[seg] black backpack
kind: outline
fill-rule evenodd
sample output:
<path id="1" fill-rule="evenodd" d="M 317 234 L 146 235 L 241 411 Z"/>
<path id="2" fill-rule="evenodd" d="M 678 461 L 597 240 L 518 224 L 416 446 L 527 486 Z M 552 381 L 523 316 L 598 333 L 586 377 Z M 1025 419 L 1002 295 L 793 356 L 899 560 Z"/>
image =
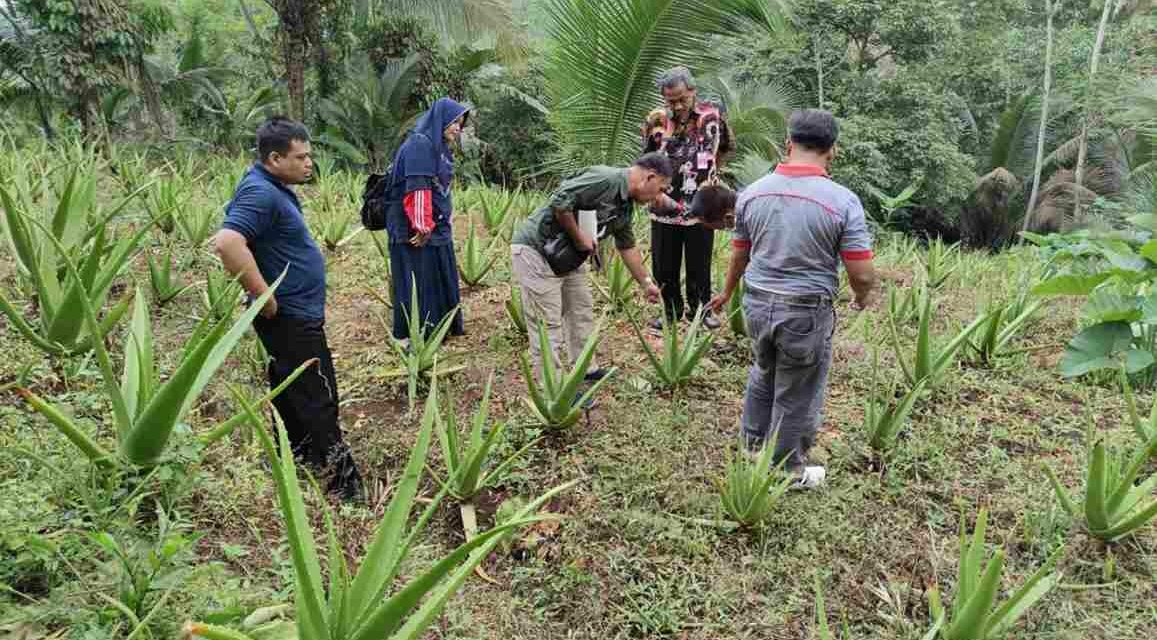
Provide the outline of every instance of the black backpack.
<path id="1" fill-rule="evenodd" d="M 385 174 L 376 174 L 372 173 L 367 176 L 362 198 L 363 200 L 360 213 L 363 226 L 369 231 L 385 230 L 387 214 L 390 203 L 389 198 L 391 194 L 393 183 L 393 167 L 391 166 Z"/>

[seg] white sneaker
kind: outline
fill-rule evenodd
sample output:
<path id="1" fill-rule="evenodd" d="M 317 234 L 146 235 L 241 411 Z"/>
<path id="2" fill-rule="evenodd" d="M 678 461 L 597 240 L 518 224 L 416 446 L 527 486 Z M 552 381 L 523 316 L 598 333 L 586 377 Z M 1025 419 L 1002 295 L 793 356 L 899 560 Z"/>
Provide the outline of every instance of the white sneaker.
<path id="1" fill-rule="evenodd" d="M 823 487 L 826 482 L 826 469 L 822 466 L 807 466 L 803 468 L 799 475 L 799 479 L 790 488 L 793 490 L 815 490 Z"/>

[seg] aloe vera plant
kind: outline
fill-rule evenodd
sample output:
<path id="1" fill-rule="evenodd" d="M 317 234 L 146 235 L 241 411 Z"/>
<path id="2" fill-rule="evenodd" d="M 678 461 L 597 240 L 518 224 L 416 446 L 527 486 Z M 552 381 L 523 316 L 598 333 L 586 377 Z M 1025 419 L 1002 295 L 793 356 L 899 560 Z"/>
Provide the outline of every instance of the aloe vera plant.
<path id="1" fill-rule="evenodd" d="M 927 286 L 934 291 L 942 288 L 958 269 L 960 264 L 961 253 L 960 244 L 947 244 L 938 238 L 929 243 L 924 262 L 924 270 L 927 280 Z"/>
<path id="2" fill-rule="evenodd" d="M 582 415 L 584 405 L 591 401 L 604 384 L 612 378 L 618 369 L 611 368 L 604 377 L 588 387 L 581 397 L 576 400 L 576 396 L 588 370 L 599 342 L 602 324 L 598 323 L 588 338 L 581 353 L 569 372 L 564 373 L 556 366 L 555 355 L 550 345 L 546 325 L 540 321 L 538 331 L 540 358 L 541 380 L 537 380 L 525 352 L 519 354 L 521 368 L 528 387 L 529 397 L 524 399 L 541 426 L 554 430 L 566 429 L 575 425 Z"/>
<path id="3" fill-rule="evenodd" d="M 491 234 L 498 235 L 507 225 L 513 205 L 520 199 L 521 190 L 510 192 L 503 190 L 480 189 L 477 193 L 477 201 L 482 210 L 484 225 Z"/>
<path id="4" fill-rule="evenodd" d="M 0 201 L 5 213 L 5 230 L 23 281 L 35 293 L 39 314 L 39 327 L 27 320 L 13 302 L 0 292 L 0 310 L 20 334 L 33 345 L 52 356 L 76 355 L 90 350 L 94 342 L 104 338 L 127 312 L 131 300 L 125 296 L 107 312 L 95 333 L 85 333 L 83 320 L 77 312 L 82 297 L 99 312 L 103 308 L 114 280 L 126 267 L 148 233 L 148 225 L 114 243 L 110 242 L 106 229 L 110 220 L 129 204 L 131 197 L 123 199 L 109 214 L 90 221 L 93 205 L 92 182 L 76 168 L 71 174 L 61 192 L 58 206 L 46 221 L 37 214 L 34 202 L 14 195 L 0 186 Z M 65 260 L 77 260 L 79 265 L 75 273 L 62 266 Z M 86 221 L 96 226 L 85 229 Z"/>
<path id="5" fill-rule="evenodd" d="M 528 329 L 523 308 L 523 302 L 520 288 L 513 283 L 510 288 L 510 295 L 504 304 L 508 315 L 517 332 L 523 335 L 528 335 Z"/>
<path id="6" fill-rule="evenodd" d="M 219 269 L 209 271 L 205 281 L 202 296 L 203 304 L 208 316 L 218 319 L 225 319 L 232 311 L 244 290 L 236 278 L 232 278 L 224 271 Z"/>
<path id="7" fill-rule="evenodd" d="M 147 194 L 145 199 L 151 216 L 156 219 L 158 228 L 167 235 L 173 233 L 175 229 L 175 219 L 180 209 L 184 207 L 188 196 L 187 192 L 188 184 L 182 184 L 176 179 L 172 177 L 156 181 Z"/>
<path id="8" fill-rule="evenodd" d="M 1083 505 L 1074 501 L 1050 467 L 1045 465 L 1045 470 L 1063 508 L 1074 518 L 1080 519 L 1089 533 L 1099 539 L 1111 542 L 1131 534 L 1145 526 L 1157 516 L 1157 498 L 1146 502 L 1157 488 L 1157 472 L 1142 482 L 1137 482 L 1149 461 L 1157 456 L 1157 433 L 1141 445 L 1130 455 L 1109 453 L 1103 440 L 1097 439 L 1090 452 L 1086 472 Z M 1094 428 L 1090 425 L 1088 437 L 1091 442 L 1095 437 Z"/>
<path id="9" fill-rule="evenodd" d="M 150 282 L 153 297 L 157 304 L 162 306 L 175 299 L 194 286 L 193 284 L 182 285 L 173 273 L 173 253 L 170 248 L 159 261 L 154 260 L 153 254 L 148 255 L 147 260 L 149 270 Z"/>
<path id="10" fill-rule="evenodd" d="M 479 492 L 500 482 L 507 472 L 536 442 L 532 442 L 495 464 L 489 464 L 496 444 L 500 442 L 506 429 L 505 423 L 496 423 L 487 431 L 493 375 L 488 380 L 482 399 L 472 418 L 470 432 L 467 440 L 463 441 L 458 427 L 453 399 L 448 396 L 447 409 L 439 414 L 435 423 L 447 471 L 446 479 L 441 484 L 454 499 L 458 501 L 466 540 L 472 540 L 478 533 L 478 529 L 474 499 Z"/>
<path id="11" fill-rule="evenodd" d="M 327 546 L 319 550 L 310 527 L 308 513 L 298 481 L 294 457 L 283 426 L 278 425 L 276 446 L 268 434 L 262 419 L 250 405 L 245 407 L 271 463 L 280 508 L 283 514 L 295 576 L 295 621 L 263 629 L 267 633 L 279 632 L 279 637 L 296 637 L 311 640 L 419 640 L 462 584 L 508 533 L 546 518 L 537 514 L 545 503 L 575 483 L 559 486 L 531 502 L 510 519 L 468 541 L 400 588 L 393 588 L 417 542 L 417 538 L 438 509 L 444 494 L 436 496 L 407 531 L 407 527 L 428 453 L 437 411 L 436 384 L 432 384 L 417 440 L 391 500 L 356 571 L 351 572 L 338 541 L 338 534 L 328 507 L 324 510 Z M 190 622 L 184 626 L 185 638 L 201 637 L 210 640 L 243 640 L 252 636 L 224 627 Z M 322 559 L 328 572 L 328 581 L 323 580 Z"/>
<path id="12" fill-rule="evenodd" d="M 498 234 L 493 235 L 485 245 L 477 236 L 473 215 L 471 216 L 468 231 L 461 255 L 458 261 L 458 269 L 464 283 L 469 287 L 474 287 L 479 285 L 490 271 L 499 258 L 499 254 L 496 250 L 498 243 L 504 239 Z"/>
<path id="13" fill-rule="evenodd" d="M 323 159 L 317 162 L 315 175 L 317 176 L 315 196 L 317 204 L 313 209 L 312 219 L 314 235 L 322 240 L 323 245 L 331 252 L 337 251 L 351 241 L 365 229 L 358 222 L 358 206 L 351 196 L 359 192 L 352 175 L 337 172 L 335 164 L 331 160 Z"/>
<path id="14" fill-rule="evenodd" d="M 963 518 L 960 529 L 960 557 L 956 588 L 950 610 L 944 608 L 938 588 L 934 586 L 929 591 L 930 609 L 934 619 L 941 627 L 941 637 L 945 640 L 993 640 L 1006 637 L 1010 628 L 1058 584 L 1060 577 L 1054 568 L 1065 547 L 1058 548 L 1040 568 L 1006 600 L 994 609 L 1001 587 L 1004 558 L 1003 550 L 999 548 L 988 562 L 984 564 L 987 511 L 981 510 L 971 539 L 966 535 Z"/>
<path id="15" fill-rule="evenodd" d="M 109 467 L 121 465 L 151 466 L 159 460 L 177 424 L 182 422 L 212 378 L 247 330 L 253 319 L 280 282 L 280 278 L 236 321 L 204 319 L 188 339 L 179 365 L 163 383 L 158 372 L 147 302 L 139 291 L 135 297 L 134 311 L 123 347 L 124 353 L 122 374 L 118 377 L 113 369 L 112 360 L 101 339 L 94 342 L 94 350 L 103 382 L 104 392 L 111 404 L 119 449 L 119 457 L 108 451 L 80 427 L 74 419 L 28 389 L 20 388 L 18 392 L 30 406 L 45 417 L 98 466 Z M 98 331 L 96 311 L 85 296 L 81 296 L 80 315 L 91 334 Z M 262 401 L 268 401 L 287 386 L 283 384 Z M 211 440 L 227 434 L 216 429 Z M 77 271 L 75 263 L 68 259 L 70 271 Z"/>
<path id="16" fill-rule="evenodd" d="M 407 377 L 409 405 L 412 411 L 416 406 L 419 380 L 424 377 L 431 378 L 435 375 L 441 376 L 460 371 L 466 367 L 462 365 L 438 368 L 439 351 L 458 311 L 458 307 L 453 307 L 434 328 L 429 328 L 427 323 L 417 311 L 420 309 L 416 277 L 412 277 L 410 309 L 404 311 L 407 321 L 409 337 L 408 341 L 399 340 L 390 333 L 390 344 L 403 363 L 402 368 L 387 372 L 386 377 Z M 388 329 L 390 325 L 383 319 L 382 323 Z"/>
<path id="17" fill-rule="evenodd" d="M 180 234 L 192 249 L 200 249 L 206 246 L 211 236 L 216 230 L 220 222 L 222 213 L 215 208 L 203 206 L 186 206 L 179 206 L 171 215 L 174 223 Z"/>
<path id="18" fill-rule="evenodd" d="M 630 303 L 632 298 L 631 294 L 635 281 L 625 263 L 616 252 L 606 263 L 603 270 L 604 275 L 601 279 L 593 273 L 590 277 L 595 288 L 606 300 L 611 307 L 616 310 L 625 309 Z M 600 281 L 605 279 L 605 283 Z"/>
<path id="19" fill-rule="evenodd" d="M 930 389 L 935 386 L 940 377 L 954 361 L 957 354 L 976 330 L 987 321 L 988 315 L 981 316 L 957 333 L 945 346 L 938 350 L 933 348 L 930 328 L 932 313 L 931 293 L 926 288 L 922 300 L 914 358 L 911 365 L 908 360 L 909 356 L 900 342 L 897 319 L 892 313 L 888 314 L 890 337 L 897 359 L 908 382 L 909 388 L 913 388 L 922 381 L 927 381 L 926 388 Z"/>
<path id="20" fill-rule="evenodd" d="M 662 355 L 657 354 L 647 340 L 639 320 L 632 315 L 631 322 L 660 382 L 667 388 L 678 387 L 690 381 L 696 367 L 713 343 L 714 335 L 708 332 L 702 331 L 702 322 L 706 307 L 701 307 L 692 321 L 685 336 L 680 337 L 677 323 L 665 322 L 663 328 L 663 350 Z"/>
<path id="21" fill-rule="evenodd" d="M 896 323 L 901 326 L 908 326 L 913 320 L 918 318 L 926 288 L 922 281 L 921 282 L 908 287 L 904 287 L 902 293 L 898 291 L 898 287 L 894 286 L 889 287 L 888 296 L 888 313 L 896 319 Z"/>
<path id="22" fill-rule="evenodd" d="M 774 446 L 764 446 L 756 456 L 748 453 L 745 445 L 741 442 L 728 465 L 726 479 L 720 486 L 721 502 L 725 514 L 742 528 L 750 528 L 758 526 L 766 522 L 773 510 L 794 481 L 790 475 L 782 472 L 787 460 L 786 456 L 778 465 L 772 465 Z"/>
<path id="23" fill-rule="evenodd" d="M 899 401 L 896 401 L 896 384 L 895 379 L 883 395 L 878 394 L 879 361 L 877 349 L 873 351 L 873 366 L 872 389 L 865 407 L 865 430 L 868 435 L 870 447 L 880 454 L 892 448 L 898 434 L 903 427 L 916 401 L 923 391 L 928 379 L 919 380 Z"/>
<path id="24" fill-rule="evenodd" d="M 1023 350 L 1009 350 L 1008 345 L 1032 319 L 1043 304 L 1043 300 L 1029 302 L 1022 297 L 1016 301 L 1003 305 L 999 305 L 989 311 L 983 316 L 985 319 L 974 336 L 969 338 L 969 346 L 982 364 L 989 365 L 997 358 L 1025 351 Z"/>

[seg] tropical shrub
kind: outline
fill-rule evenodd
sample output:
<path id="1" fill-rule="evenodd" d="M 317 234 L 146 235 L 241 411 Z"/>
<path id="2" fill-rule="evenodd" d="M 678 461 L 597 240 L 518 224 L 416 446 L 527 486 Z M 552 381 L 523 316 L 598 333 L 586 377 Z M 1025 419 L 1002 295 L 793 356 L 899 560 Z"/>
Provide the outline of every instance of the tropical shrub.
<path id="1" fill-rule="evenodd" d="M 523 335 L 528 335 L 528 329 L 526 319 L 523 308 L 523 302 L 520 288 L 513 283 L 510 287 L 510 294 L 505 303 L 505 307 L 508 315 L 516 331 Z"/>
<path id="2" fill-rule="evenodd" d="M 151 466 L 159 461 L 176 426 L 183 421 L 205 388 L 248 329 L 254 318 L 280 283 L 280 278 L 233 323 L 228 318 L 215 320 L 209 315 L 200 323 L 186 342 L 181 361 L 163 383 L 157 367 L 148 305 L 142 293 L 137 293 L 129 331 L 123 343 L 123 370 L 119 378 L 114 372 L 111 358 L 102 340 L 94 340 L 93 347 L 103 383 L 104 394 L 111 405 L 119 452 L 114 454 L 103 447 L 64 411 L 27 389 L 19 388 L 18 392 L 32 408 L 43 415 L 95 464 L 103 468 L 128 465 Z M 85 295 L 79 304 L 81 317 L 90 334 L 99 330 L 95 310 Z M 215 431 L 207 443 L 224 436 L 227 432 Z M 287 386 L 283 385 L 262 400 L 270 400 Z M 311 363 L 307 363 L 294 374 L 295 379 Z M 75 264 L 70 261 L 69 270 L 76 270 Z M 231 427 L 239 421 L 229 421 Z"/>
<path id="3" fill-rule="evenodd" d="M 1045 236 L 1028 233 L 1025 237 L 1042 248 L 1048 277 L 1033 288 L 1033 293 L 1044 296 L 1085 296 L 1084 316 L 1088 323 L 1067 345 L 1060 367 L 1063 376 L 1074 377 L 1101 370 L 1115 369 L 1124 364 L 1129 374 L 1146 386 L 1152 386 L 1157 372 L 1157 294 L 1149 292 L 1150 285 L 1157 277 L 1157 240 L 1152 239 L 1157 229 L 1157 212 L 1130 217 L 1131 227 L 1111 233 L 1102 233 L 1087 229 L 1070 233 Z"/>
<path id="4" fill-rule="evenodd" d="M 630 304 L 632 297 L 632 290 L 635 284 L 633 277 L 622 258 L 616 252 L 604 263 L 602 271 L 602 279 L 593 273 L 589 276 L 595 288 L 604 298 L 611 307 L 616 310 L 624 309 Z"/>
<path id="5" fill-rule="evenodd" d="M 695 368 L 713 344 L 714 334 L 705 331 L 701 334 L 706 307 L 701 307 L 687 329 L 686 336 L 680 337 L 678 322 L 663 322 L 663 350 L 661 355 L 656 353 L 646 338 L 642 325 L 636 317 L 632 316 L 631 321 L 637 335 L 659 380 L 664 387 L 671 388 L 682 386 L 691 380 Z"/>
<path id="6" fill-rule="evenodd" d="M 1009 629 L 1059 583 L 1060 575 L 1055 572 L 1055 566 L 1065 548 L 1059 547 L 1038 570 L 995 610 L 996 599 L 1000 592 L 1004 558 L 1004 551 L 999 548 L 985 566 L 984 560 L 987 511 L 981 510 L 971 539 L 966 535 L 963 519 L 960 526 L 959 567 L 956 588 L 950 610 L 943 607 L 938 587 L 934 586 L 929 592 L 930 610 L 937 625 L 941 626 L 940 637 L 946 640 L 993 640 L 1006 637 Z"/>
<path id="7" fill-rule="evenodd" d="M 897 401 L 896 396 L 897 381 L 893 380 L 883 395 L 879 393 L 879 349 L 873 351 L 873 370 L 871 391 L 865 405 L 864 427 L 869 440 L 870 447 L 878 453 L 883 453 L 891 449 L 898 434 L 905 424 L 910 413 L 929 380 L 923 378 L 913 386 Z"/>
<path id="8" fill-rule="evenodd" d="M 1071 517 L 1079 519 L 1089 534 L 1104 541 L 1111 542 L 1131 534 L 1140 529 L 1157 516 L 1157 499 L 1150 499 L 1157 486 L 1157 472 L 1144 481 L 1139 480 L 1148 463 L 1157 456 L 1157 434 L 1140 443 L 1131 454 L 1109 452 L 1103 440 L 1096 437 L 1094 428 L 1090 425 L 1089 440 L 1097 439 L 1090 452 L 1086 469 L 1084 498 L 1080 503 L 1075 502 L 1049 466 L 1045 464 L 1045 470 L 1062 506 Z"/>
<path id="9" fill-rule="evenodd" d="M 159 306 L 164 306 L 194 286 L 193 283 L 182 285 L 178 277 L 173 272 L 174 263 L 172 250 L 170 249 L 156 261 L 151 253 L 147 257 L 151 289 L 154 299 Z"/>
<path id="10" fill-rule="evenodd" d="M 113 243 L 107 232 L 110 221 L 132 201 L 133 195 L 122 199 L 108 214 L 95 211 L 95 176 L 90 167 L 79 165 L 70 175 L 60 193 L 58 204 L 50 216 L 43 217 L 32 194 L 27 190 L 15 193 L 0 186 L 0 200 L 5 216 L 3 230 L 18 266 L 18 274 L 27 289 L 34 293 L 39 311 L 39 327 L 27 321 L 19 309 L 0 293 L 0 310 L 24 338 L 47 354 L 55 356 L 73 355 L 89 351 L 94 343 L 104 338 L 127 311 L 130 301 L 126 296 L 111 309 L 91 335 L 86 335 L 82 316 L 76 312 L 83 299 L 99 314 L 114 281 L 130 261 L 149 231 L 149 225 L 144 225 L 133 234 Z M 79 265 L 75 272 L 65 267 L 73 261 Z"/>
<path id="11" fill-rule="evenodd" d="M 452 309 L 433 327 L 428 319 L 421 318 L 418 312 L 420 308 L 416 276 L 412 276 L 411 297 L 409 309 L 404 311 L 407 322 L 409 336 L 408 340 L 400 340 L 394 337 L 390 329 L 392 324 L 382 320 L 382 324 L 389 331 L 390 343 L 403 365 L 401 369 L 386 373 L 387 377 L 404 376 L 408 379 L 408 394 L 410 410 L 414 409 L 416 405 L 419 380 L 424 377 L 430 379 L 435 375 L 444 375 L 463 370 L 464 366 L 438 367 L 438 354 L 458 311 L 458 306 Z"/>
<path id="12" fill-rule="evenodd" d="M 475 228 L 474 217 L 471 215 L 466 239 L 462 246 L 462 250 L 458 262 L 458 270 L 464 284 L 469 287 L 475 287 L 481 284 L 483 280 L 501 256 L 499 249 L 504 245 L 502 236 L 496 232 L 484 246 L 479 246 L 483 241 L 478 238 L 478 234 Z"/>
<path id="13" fill-rule="evenodd" d="M 276 445 L 267 432 L 267 426 L 251 404 L 245 403 L 246 413 L 260 439 L 272 469 L 280 509 L 284 518 L 293 566 L 296 622 L 277 624 L 277 629 L 265 627 L 264 632 L 317 640 L 420 639 L 474 569 L 489 555 L 506 533 L 544 519 L 535 513 L 549 500 L 572 485 L 562 485 L 530 503 L 509 520 L 467 542 L 399 589 L 393 588 L 422 531 L 440 506 L 442 495 L 433 498 L 412 527 L 406 530 L 428 454 L 437 411 L 436 384 L 432 384 L 416 443 L 392 497 L 356 571 L 351 573 L 338 540 L 338 534 L 328 505 L 324 509 L 327 543 L 324 551 L 317 548 L 299 482 L 294 456 L 283 424 L 278 424 Z M 200 637 L 210 640 L 237 640 L 251 637 L 226 628 L 208 624 L 187 623 L 184 630 L 185 638 Z M 326 560 L 328 583 L 322 579 L 322 559 Z"/>
<path id="14" fill-rule="evenodd" d="M 910 356 L 901 345 L 897 326 L 899 321 L 892 313 L 888 315 L 890 336 L 895 354 L 911 390 L 921 383 L 926 381 L 926 387 L 930 390 L 936 385 L 941 376 L 954 361 L 957 353 L 967 342 L 974 332 L 987 320 L 987 316 L 982 316 L 959 331 L 944 347 L 936 350 L 932 344 L 930 326 L 932 318 L 932 305 L 931 294 L 925 289 L 919 317 L 918 331 L 914 354 Z"/>
<path id="15" fill-rule="evenodd" d="M 786 457 L 777 465 L 772 465 L 774 446 L 765 446 L 755 455 L 747 451 L 744 444 L 740 443 L 727 467 L 726 481 L 720 485 L 721 502 L 725 515 L 741 527 L 750 528 L 761 525 L 767 521 L 779 501 L 788 490 L 795 480 L 790 474 L 783 473 Z"/>
<path id="16" fill-rule="evenodd" d="M 569 372 L 564 373 L 557 368 L 545 324 L 540 322 L 537 333 L 540 346 L 541 380 L 537 380 L 525 352 L 519 354 L 522 371 L 527 384 L 529 397 L 524 399 L 540 425 L 551 430 L 567 429 L 576 424 L 583 413 L 583 407 L 592 400 L 600 388 L 613 377 L 616 369 L 612 368 L 604 377 L 588 387 L 581 397 L 576 396 L 590 365 L 600 340 L 601 322 L 590 334 L 581 353 Z"/>

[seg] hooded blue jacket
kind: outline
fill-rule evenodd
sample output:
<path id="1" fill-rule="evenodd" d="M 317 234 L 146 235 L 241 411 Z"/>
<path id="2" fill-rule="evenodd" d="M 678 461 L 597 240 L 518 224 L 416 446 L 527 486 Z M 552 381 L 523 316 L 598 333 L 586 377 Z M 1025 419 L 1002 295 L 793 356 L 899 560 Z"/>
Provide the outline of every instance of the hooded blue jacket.
<path id="1" fill-rule="evenodd" d="M 440 98 L 421 116 L 395 156 L 392 178 L 393 190 L 389 200 L 398 203 L 387 211 L 386 227 L 391 243 L 408 243 L 413 234 L 413 230 L 401 204 L 406 194 L 425 189 L 431 190 L 433 215 L 435 227 L 427 244 L 435 246 L 452 244 L 451 224 L 452 202 L 450 190 L 454 169 L 453 156 L 444 139 L 445 129 L 467 111 L 466 107 L 448 98 Z"/>

